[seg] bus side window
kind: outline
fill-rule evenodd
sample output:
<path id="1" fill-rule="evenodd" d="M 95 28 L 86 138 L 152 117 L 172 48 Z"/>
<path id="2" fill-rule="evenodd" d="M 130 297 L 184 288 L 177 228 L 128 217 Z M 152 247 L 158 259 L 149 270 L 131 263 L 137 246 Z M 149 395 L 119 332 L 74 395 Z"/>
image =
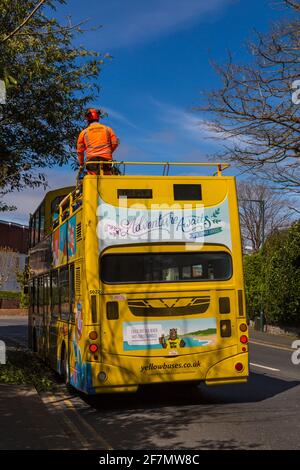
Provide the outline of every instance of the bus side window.
<path id="1" fill-rule="evenodd" d="M 69 284 L 70 304 L 70 321 L 75 321 L 75 311 L 74 313 L 75 305 L 75 289 L 74 270 L 74 264 L 71 264 L 70 266 L 69 277 Z"/>
<path id="2" fill-rule="evenodd" d="M 65 196 L 63 195 L 61 196 L 57 196 L 51 203 L 51 210 L 52 222 L 56 224 L 53 225 L 57 226 L 59 223 L 59 204 Z"/>
<path id="3" fill-rule="evenodd" d="M 69 295 L 69 271 L 68 266 L 65 267 L 60 269 L 59 277 L 60 295 L 60 304 L 61 318 L 65 320 L 69 319 L 70 310 Z"/>
<path id="4" fill-rule="evenodd" d="M 50 294 L 49 289 L 50 291 L 50 275 L 48 274 L 47 273 L 44 277 L 43 281 L 44 283 L 44 313 L 47 315 L 49 312 Z"/>
<path id="5" fill-rule="evenodd" d="M 29 224 L 29 231 L 28 244 L 28 248 L 31 248 L 33 245 L 33 218 L 31 214 Z"/>
<path id="6" fill-rule="evenodd" d="M 55 318 L 59 317 L 59 294 L 58 275 L 58 271 L 56 270 L 51 272 L 51 316 Z"/>
<path id="7" fill-rule="evenodd" d="M 42 315 L 43 313 L 43 309 L 44 301 L 43 296 L 44 298 L 44 291 L 43 278 L 42 276 L 38 278 L 38 309 L 39 315 Z"/>
<path id="8" fill-rule="evenodd" d="M 35 225 L 36 225 L 35 218 L 36 220 L 36 216 L 35 213 L 32 217 L 32 230 L 31 243 L 31 247 L 34 247 L 36 242 Z"/>
<path id="9" fill-rule="evenodd" d="M 29 287 L 29 299 L 30 313 L 34 312 L 33 311 L 33 299 L 34 301 L 33 292 L 33 280 L 30 280 L 28 285 Z"/>
<path id="10" fill-rule="evenodd" d="M 32 294 L 33 299 L 32 304 L 32 309 L 33 313 L 38 313 L 38 302 L 37 304 L 38 296 L 38 278 L 35 278 L 33 279 Z"/>
<path id="11" fill-rule="evenodd" d="M 45 206 L 43 203 L 40 208 L 40 216 L 39 233 L 39 239 L 41 242 L 44 238 L 44 234 L 45 218 Z"/>
<path id="12" fill-rule="evenodd" d="M 36 212 L 35 217 L 35 244 L 37 244 L 40 240 L 40 210 L 39 208 Z"/>
<path id="13" fill-rule="evenodd" d="M 50 290 L 50 273 L 49 273 L 45 275 L 46 282 L 45 288 L 46 292 L 46 296 L 45 300 L 46 308 L 45 312 L 49 315 L 51 308 L 51 304 L 50 299 L 51 301 Z"/>

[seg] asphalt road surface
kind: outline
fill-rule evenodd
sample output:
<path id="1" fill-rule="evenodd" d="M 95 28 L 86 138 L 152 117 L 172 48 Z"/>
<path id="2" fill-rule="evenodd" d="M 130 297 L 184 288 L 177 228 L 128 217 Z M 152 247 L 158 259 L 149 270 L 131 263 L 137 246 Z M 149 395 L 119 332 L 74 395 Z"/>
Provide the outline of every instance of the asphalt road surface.
<path id="1" fill-rule="evenodd" d="M 60 393 L 64 396 L 59 401 L 61 407 L 66 407 L 81 437 L 90 443 L 90 448 L 101 449 L 172 449 L 181 450 L 192 449 L 196 450 L 207 449 L 300 449 L 300 365 L 293 365 L 291 361 L 292 350 L 289 339 L 282 343 L 274 337 L 253 332 L 250 347 L 251 374 L 247 384 L 211 387 L 188 385 L 170 385 L 144 387 L 136 395 L 117 395 L 88 397 L 66 389 Z M 26 319 L 22 318 L 8 319 L 0 318 L 0 339 L 8 339 L 26 344 Z"/>

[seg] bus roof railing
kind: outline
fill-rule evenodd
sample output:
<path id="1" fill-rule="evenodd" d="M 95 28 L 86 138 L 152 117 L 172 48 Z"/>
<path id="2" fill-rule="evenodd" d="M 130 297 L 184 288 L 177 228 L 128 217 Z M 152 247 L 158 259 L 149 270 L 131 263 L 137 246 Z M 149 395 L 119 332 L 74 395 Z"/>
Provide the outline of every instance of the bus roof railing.
<path id="1" fill-rule="evenodd" d="M 86 167 L 90 165 L 100 165 L 100 169 L 104 165 L 109 165 L 118 167 L 123 165 L 123 175 L 125 175 L 125 169 L 126 165 L 153 166 L 163 166 L 163 176 L 169 176 L 169 170 L 171 166 L 184 167 L 182 166 L 188 167 L 192 166 L 201 167 L 212 167 L 217 169 L 213 174 L 213 176 L 221 176 L 223 171 L 229 168 L 231 164 L 218 162 L 214 163 L 200 162 L 172 162 L 168 161 L 150 162 L 122 161 L 116 161 L 112 160 L 108 161 L 98 161 L 93 160 L 84 162 Z M 103 174 L 102 169 L 99 174 Z"/>
<path id="2" fill-rule="evenodd" d="M 116 161 L 112 160 L 108 161 L 96 161 L 92 160 L 90 161 L 86 161 L 84 166 L 87 168 L 90 164 L 96 165 L 100 165 L 99 175 L 104 175 L 103 165 L 109 165 L 118 168 L 114 174 L 112 170 L 112 175 L 125 175 L 125 166 L 130 165 L 163 166 L 163 176 L 168 176 L 169 172 L 170 166 L 191 167 L 209 167 L 216 168 L 216 170 L 213 174 L 213 176 L 222 176 L 222 172 L 230 167 L 230 164 L 217 162 L 216 163 L 198 162 L 148 162 Z M 76 188 L 64 197 L 57 206 L 59 209 L 59 215 L 57 220 L 53 220 L 53 227 L 55 227 L 62 223 L 66 216 L 72 215 L 72 213 L 82 204 L 82 187 L 79 178 L 80 174 L 78 174 Z M 123 174 L 118 167 L 121 165 L 123 165 Z"/>

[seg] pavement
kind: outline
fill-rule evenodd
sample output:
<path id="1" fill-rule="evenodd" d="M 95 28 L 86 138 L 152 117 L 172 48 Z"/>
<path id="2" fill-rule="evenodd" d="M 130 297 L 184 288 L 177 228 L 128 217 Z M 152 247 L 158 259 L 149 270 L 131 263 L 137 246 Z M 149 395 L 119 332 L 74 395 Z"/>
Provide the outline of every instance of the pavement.
<path id="1" fill-rule="evenodd" d="M 61 385 L 56 393 L 39 394 L 31 387 L 0 385 L 0 428 L 6 431 L 1 436 L 0 449 L 120 449 L 177 449 L 215 449 L 300 449 L 300 367 L 291 363 L 292 344 L 294 338 L 267 334 L 251 330 L 250 335 L 250 355 L 251 373 L 247 384 L 208 387 L 203 384 L 196 386 L 188 384 L 153 386 L 145 387 L 133 395 L 85 396 Z M 0 338 L 13 343 L 19 341 L 26 345 L 26 325 L 23 318 L 0 319 Z"/>
<path id="2" fill-rule="evenodd" d="M 17 316 L 15 317 L 23 316 L 28 318 L 28 308 L 24 309 L 19 309 L 21 308 L 15 309 L 5 309 L 1 308 L 0 311 L 0 318 L 3 317 L 8 317 Z"/>
<path id="3" fill-rule="evenodd" d="M 67 449 L 72 448 L 72 442 L 69 437 L 64 431 L 57 418 L 48 411 L 34 387 L 22 385 L 12 385 L 0 384 L 0 423 L 1 432 L 0 449 L 12 450 L 25 449 L 23 450 L 50 449 Z"/>

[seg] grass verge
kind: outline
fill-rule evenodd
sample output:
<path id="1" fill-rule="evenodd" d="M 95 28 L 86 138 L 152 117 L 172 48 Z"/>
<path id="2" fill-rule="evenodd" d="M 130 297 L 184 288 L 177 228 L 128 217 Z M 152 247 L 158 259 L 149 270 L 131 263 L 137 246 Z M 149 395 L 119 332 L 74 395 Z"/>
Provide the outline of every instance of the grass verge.
<path id="1" fill-rule="evenodd" d="M 30 351 L 19 348 L 9 348 L 7 352 L 7 359 L 6 364 L 0 364 L 0 383 L 11 384 L 26 384 L 35 386 L 38 392 L 51 391 L 55 390 L 57 383 L 57 377 L 54 371 L 51 369 Z"/>

